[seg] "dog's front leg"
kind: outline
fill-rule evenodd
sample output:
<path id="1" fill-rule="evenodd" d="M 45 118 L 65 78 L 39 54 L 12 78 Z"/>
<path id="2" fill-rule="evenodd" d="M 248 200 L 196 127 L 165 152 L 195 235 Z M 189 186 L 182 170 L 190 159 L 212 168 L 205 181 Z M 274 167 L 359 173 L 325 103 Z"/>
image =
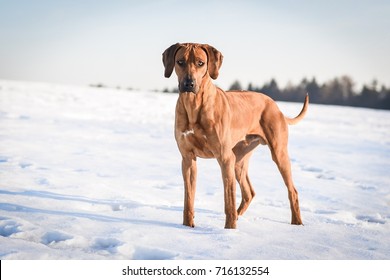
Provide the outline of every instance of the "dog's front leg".
<path id="1" fill-rule="evenodd" d="M 183 157 L 182 162 L 182 170 L 184 182 L 185 191 L 184 198 L 183 224 L 183 225 L 191 227 L 195 227 L 194 220 L 194 205 L 196 186 L 197 169 L 196 162 L 196 157 L 191 156 Z"/>
<path id="2" fill-rule="evenodd" d="M 225 211 L 226 217 L 225 224 L 225 228 L 230 229 L 235 229 L 236 227 L 237 216 L 236 205 L 236 186 L 234 164 L 235 166 L 235 157 L 233 153 L 229 153 L 229 154 L 222 157 L 218 160 L 221 168 L 224 187 L 224 193 Z"/>

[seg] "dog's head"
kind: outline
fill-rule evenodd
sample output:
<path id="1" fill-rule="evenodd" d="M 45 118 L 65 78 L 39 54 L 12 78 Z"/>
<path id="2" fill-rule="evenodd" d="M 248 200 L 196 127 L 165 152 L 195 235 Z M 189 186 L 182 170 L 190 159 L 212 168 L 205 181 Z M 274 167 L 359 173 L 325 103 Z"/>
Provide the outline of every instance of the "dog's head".
<path id="1" fill-rule="evenodd" d="M 163 54 L 163 62 L 165 69 L 165 77 L 170 78 L 174 68 L 178 77 L 179 85 L 179 92 L 189 92 L 198 93 L 202 82 L 205 76 L 207 75 L 213 79 L 217 79 L 223 58 L 222 54 L 212 46 L 205 44 L 186 43 L 184 44 L 177 43 L 165 50 Z"/>

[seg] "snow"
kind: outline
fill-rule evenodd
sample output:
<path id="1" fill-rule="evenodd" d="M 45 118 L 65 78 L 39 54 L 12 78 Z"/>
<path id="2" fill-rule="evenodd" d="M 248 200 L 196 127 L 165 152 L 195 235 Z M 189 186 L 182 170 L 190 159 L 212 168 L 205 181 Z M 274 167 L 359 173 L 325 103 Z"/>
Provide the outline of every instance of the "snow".
<path id="1" fill-rule="evenodd" d="M 259 147 L 251 160 L 250 176 L 256 191 L 256 196 L 245 215 L 239 218 L 237 230 L 224 230 L 223 191 L 219 167 L 215 160 L 198 160 L 198 183 L 195 206 L 196 210 L 195 228 L 182 227 L 183 187 L 181 173 L 181 159 L 173 135 L 174 113 L 177 95 L 160 93 L 10 81 L 0 81 L 0 259 L 7 259 L 206 259 L 390 259 L 390 112 L 386 111 L 310 104 L 307 117 L 300 123 L 290 127 L 289 149 L 292 163 L 294 180 L 299 192 L 304 227 L 289 225 L 290 215 L 287 191 L 266 146 Z M 294 116 L 300 111 L 302 104 L 277 102 L 285 115 Z"/>

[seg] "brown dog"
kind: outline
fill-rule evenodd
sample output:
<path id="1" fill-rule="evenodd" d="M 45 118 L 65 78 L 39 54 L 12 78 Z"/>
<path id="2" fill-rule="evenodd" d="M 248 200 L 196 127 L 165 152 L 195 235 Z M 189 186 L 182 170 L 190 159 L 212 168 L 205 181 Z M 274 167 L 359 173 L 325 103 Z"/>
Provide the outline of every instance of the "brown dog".
<path id="1" fill-rule="evenodd" d="M 196 158 L 216 158 L 221 168 L 224 187 L 225 211 L 226 217 L 225 228 L 236 228 L 237 217 L 245 212 L 255 194 L 248 176 L 248 161 L 255 147 L 261 144 L 269 146 L 274 161 L 277 165 L 287 187 L 292 215 L 291 224 L 302 224 L 297 192 L 292 181 L 291 168 L 287 149 L 288 139 L 288 124 L 295 124 L 303 118 L 308 108 L 308 95 L 302 110 L 296 118 L 292 119 L 285 117 L 271 98 L 260 93 L 244 91 L 224 91 L 214 85 L 211 79 L 217 79 L 223 58 L 222 54 L 214 48 L 206 44 L 198 44 L 190 43 L 182 44 L 176 43 L 163 52 L 163 62 L 165 69 L 165 77 L 170 78 L 174 68 L 178 78 L 180 95 L 177 101 L 175 123 L 175 136 L 182 158 L 182 168 L 185 190 L 183 224 L 194 228 L 194 201 L 197 175 Z M 236 211 L 236 179 L 239 183 L 242 194 L 242 202 Z"/>

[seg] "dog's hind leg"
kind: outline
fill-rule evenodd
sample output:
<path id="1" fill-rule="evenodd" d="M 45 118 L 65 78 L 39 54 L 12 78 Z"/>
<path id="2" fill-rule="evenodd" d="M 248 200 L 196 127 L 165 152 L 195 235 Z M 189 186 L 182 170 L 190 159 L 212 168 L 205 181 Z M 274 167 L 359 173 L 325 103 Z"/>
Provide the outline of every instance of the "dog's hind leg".
<path id="1" fill-rule="evenodd" d="M 269 145 L 273 160 L 276 164 L 281 174 L 285 184 L 288 190 L 288 198 L 289 198 L 292 217 L 291 220 L 291 224 L 302 225 L 302 221 L 301 217 L 298 197 L 298 193 L 293 183 L 292 176 L 291 168 L 291 164 L 289 159 L 287 147 L 287 142 L 282 141 L 274 146 L 271 142 Z"/>
<path id="2" fill-rule="evenodd" d="M 302 221 L 301 217 L 298 197 L 298 193 L 294 185 L 292 178 L 291 165 L 288 153 L 288 129 L 287 124 L 282 113 L 274 108 L 272 110 L 268 110 L 267 114 L 263 114 L 263 117 L 260 123 L 263 129 L 269 147 L 271 152 L 273 161 L 275 162 L 281 174 L 288 191 L 288 196 L 290 203 L 291 212 L 292 216 L 291 220 L 291 224 L 301 225 Z"/>
<path id="3" fill-rule="evenodd" d="M 245 140 L 238 143 L 233 149 L 233 151 L 236 157 L 235 169 L 235 173 L 236 179 L 240 186 L 242 196 L 241 203 L 237 211 L 237 215 L 243 215 L 255 195 L 255 192 L 249 178 L 248 173 L 249 160 L 252 154 L 255 147 L 260 144 L 260 140 L 259 136 L 255 135 L 248 135 Z"/>
<path id="4" fill-rule="evenodd" d="M 288 198 L 289 198 L 292 217 L 291 220 L 291 224 L 301 225 L 302 221 L 301 217 L 298 197 L 298 193 L 293 183 L 292 179 L 291 166 L 289 158 L 287 152 L 287 148 L 282 151 L 272 151 L 272 157 L 275 162 L 276 163 L 286 185 L 288 190 Z"/>
<path id="5" fill-rule="evenodd" d="M 255 192 L 249 179 L 248 172 L 248 167 L 249 159 L 252 154 L 252 152 L 247 154 L 241 159 L 241 160 L 235 163 L 235 173 L 236 179 L 238 182 L 240 186 L 241 192 L 241 196 L 242 196 L 240 205 L 237 211 L 238 216 L 239 215 L 243 215 L 249 206 L 250 203 L 255 195 Z"/>

